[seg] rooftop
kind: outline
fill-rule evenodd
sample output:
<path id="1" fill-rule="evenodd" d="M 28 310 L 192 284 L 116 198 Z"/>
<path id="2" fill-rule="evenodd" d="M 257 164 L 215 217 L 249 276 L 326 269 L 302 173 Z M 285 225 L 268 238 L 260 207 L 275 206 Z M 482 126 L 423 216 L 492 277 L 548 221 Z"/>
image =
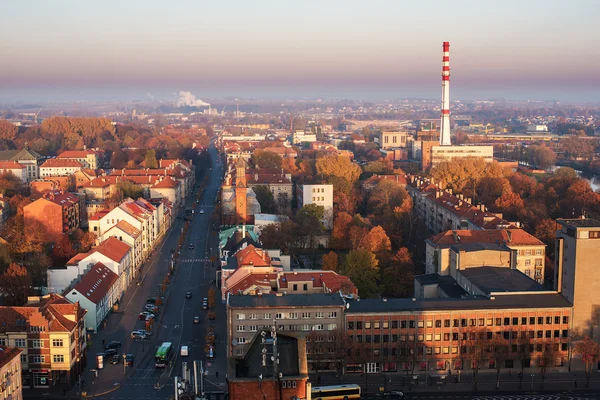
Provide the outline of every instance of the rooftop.
<path id="1" fill-rule="evenodd" d="M 72 290 L 75 290 L 95 304 L 98 304 L 105 296 L 114 283 L 119 279 L 118 275 L 113 272 L 102 263 L 97 263 L 89 270 L 75 286 Z"/>
<path id="2" fill-rule="evenodd" d="M 233 308 L 249 308 L 272 307 L 320 307 L 343 306 L 344 302 L 340 295 L 336 293 L 334 294 L 288 294 L 284 295 L 268 294 L 253 296 L 229 296 L 229 306 Z"/>
<path id="3" fill-rule="evenodd" d="M 436 285 L 449 297 L 458 299 L 466 297 L 469 295 L 456 281 L 452 276 L 446 275 L 441 275 L 437 273 L 433 273 L 429 274 L 426 274 L 415 276 L 415 280 L 417 280 L 421 285 L 425 286 L 432 285 Z"/>
<path id="4" fill-rule="evenodd" d="M 530 245 L 535 245 L 544 246 L 544 243 L 522 229 L 486 229 L 484 230 L 448 230 L 440 233 L 429 238 L 428 242 L 435 244 L 439 247 L 448 247 L 451 245 L 459 243 L 504 243 L 509 246 Z"/>
<path id="5" fill-rule="evenodd" d="M 507 309 L 554 308 L 569 308 L 573 306 L 563 296 L 557 293 L 520 293 L 518 294 L 505 294 L 497 295 L 492 299 L 480 296 L 473 296 L 461 299 L 447 298 L 434 298 L 414 299 L 408 298 L 384 299 L 365 299 L 350 301 L 350 305 L 346 313 L 350 314 L 379 313 L 389 313 L 419 311 L 453 311 Z M 237 297 L 252 297 L 250 296 L 233 296 Z"/>
<path id="6" fill-rule="evenodd" d="M 592 228 L 600 228 L 600 221 L 594 219 L 586 218 L 579 219 L 557 219 L 556 221 L 557 223 L 568 227 L 579 228 L 589 227 Z"/>
<path id="7" fill-rule="evenodd" d="M 99 252 L 110 259 L 116 262 L 120 262 L 132 248 L 129 245 L 113 237 L 110 237 L 104 241 L 99 245 L 91 249 L 89 254 L 95 252 Z"/>
<path id="8" fill-rule="evenodd" d="M 15 347 L 0 346 L 0 370 L 6 365 L 10 362 L 16 358 L 18 359 L 17 363 L 20 364 L 20 360 L 19 355 L 22 351 L 22 349 Z"/>
<path id="9" fill-rule="evenodd" d="M 475 286 L 487 294 L 498 292 L 521 292 L 542 291 L 546 290 L 540 284 L 528 277 L 519 270 L 501 267 L 481 266 L 483 267 L 469 268 L 460 270 L 459 273 L 469 280 Z"/>
<path id="10" fill-rule="evenodd" d="M 506 245 L 499 243 L 458 243 L 450 246 L 451 249 L 455 251 L 474 252 L 486 250 L 503 251 L 511 251 Z"/>
<path id="11" fill-rule="evenodd" d="M 83 164 L 78 161 L 74 159 L 60 159 L 57 158 L 53 159 L 49 159 L 44 162 L 40 167 L 41 168 L 83 168 Z"/>

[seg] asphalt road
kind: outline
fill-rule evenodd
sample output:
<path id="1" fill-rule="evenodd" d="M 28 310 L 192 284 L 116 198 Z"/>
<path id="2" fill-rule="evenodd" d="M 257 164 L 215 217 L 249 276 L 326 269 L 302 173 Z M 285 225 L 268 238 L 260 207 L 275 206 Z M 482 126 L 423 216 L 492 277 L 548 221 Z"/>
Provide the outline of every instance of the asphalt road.
<path id="1" fill-rule="evenodd" d="M 214 199 L 220 186 L 223 174 L 221 165 L 217 163 L 218 157 L 215 147 L 209 149 L 213 161 L 206 187 L 199 204 L 195 204 L 195 211 L 186 240 L 181 252 L 175 274 L 171 277 L 166 304 L 161 307 L 159 318 L 153 329 L 154 333 L 150 340 L 142 342 L 123 338 L 123 334 L 129 334 L 132 330 L 144 328 L 144 322 L 130 317 L 124 318 L 119 328 L 121 339 L 110 339 L 126 341 L 125 349 L 142 347 L 133 370 L 128 373 L 129 379 L 117 390 L 101 398 L 132 399 L 166 398 L 174 393 L 173 378 L 182 375 L 182 362 L 187 362 L 193 376 L 193 361 L 202 361 L 207 374 L 205 378 L 205 390 L 225 390 L 226 354 L 225 350 L 226 330 L 225 306 L 221 304 L 219 293 L 216 297 L 216 305 L 217 321 L 209 321 L 207 311 L 202 309 L 202 299 L 207 296 L 208 289 L 215 278 L 215 268 L 212 263 L 203 261 L 217 252 L 218 231 L 213 231 L 210 221 L 215 205 Z M 166 268 L 150 271 L 144 282 L 144 291 L 135 297 L 136 315 L 142 310 L 148 296 L 157 292 Z M 163 342 L 173 342 L 174 352 L 170 368 L 162 369 L 154 369 L 154 355 L 157 347 Z M 179 220 L 157 256 L 159 264 L 168 265 L 171 257 L 170 250 L 176 246 L 183 223 Z M 216 344 L 214 350 L 214 359 L 208 361 L 204 351 L 205 337 L 208 325 L 214 325 L 216 334 Z M 186 344 L 190 349 L 188 357 L 180 357 L 180 347 Z M 186 299 L 184 295 L 188 291 L 192 291 L 192 299 Z M 200 323 L 193 323 L 194 316 L 200 316 Z M 192 251 L 188 247 L 191 242 L 195 247 Z M 104 368 L 113 368 L 120 367 L 109 365 Z"/>
<path id="2" fill-rule="evenodd" d="M 470 392 L 450 393 L 445 393 L 442 391 L 435 393 L 430 392 L 418 393 L 406 393 L 404 399 L 408 400 L 413 399 L 428 399 L 433 400 L 437 399 L 460 400 L 552 400 L 596 400 L 600 398 L 600 391 L 585 391 L 573 392 L 569 391 L 551 392 L 522 392 L 518 393 L 512 392 L 488 392 L 474 393 Z M 382 400 L 386 397 L 374 396 L 361 396 L 361 399 L 368 400 Z"/>

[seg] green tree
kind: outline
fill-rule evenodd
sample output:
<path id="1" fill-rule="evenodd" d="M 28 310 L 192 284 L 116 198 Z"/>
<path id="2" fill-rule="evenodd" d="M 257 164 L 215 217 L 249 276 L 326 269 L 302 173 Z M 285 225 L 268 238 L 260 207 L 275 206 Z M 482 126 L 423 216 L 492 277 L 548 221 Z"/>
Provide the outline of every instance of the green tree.
<path id="1" fill-rule="evenodd" d="M 158 168 L 158 164 L 156 156 L 156 153 L 154 149 L 150 149 L 146 152 L 145 159 L 145 164 L 146 168 L 148 168 L 153 169 Z"/>
<path id="2" fill-rule="evenodd" d="M 324 232 L 324 226 L 322 221 L 324 217 L 324 207 L 314 204 L 306 204 L 297 213 L 295 219 L 298 226 L 298 232 L 299 236 L 304 238 L 305 245 L 309 248 L 316 248 L 316 237 Z"/>
<path id="3" fill-rule="evenodd" d="M 137 199 L 143 196 L 144 192 L 142 187 L 130 181 L 126 180 L 121 181 L 117 182 L 117 190 L 120 196 L 120 200 L 127 198 Z"/>
<path id="4" fill-rule="evenodd" d="M 258 201 L 261 207 L 261 212 L 271 214 L 277 213 L 277 204 L 272 193 L 267 186 L 261 185 L 253 188 L 254 193 L 255 191 L 257 201 Z"/>
<path id="5" fill-rule="evenodd" d="M 533 145 L 528 148 L 528 158 L 530 163 L 535 166 L 541 169 L 546 169 L 554 165 L 556 161 L 556 155 L 553 150 L 548 147 L 541 145 Z"/>
<path id="6" fill-rule="evenodd" d="M 282 168 L 282 158 L 278 154 L 259 149 L 258 149 L 253 152 L 252 156 L 252 160 L 255 167 L 264 168 L 278 168 L 276 169 Z"/>
<path id="7" fill-rule="evenodd" d="M 379 293 L 378 281 L 379 273 L 378 261 L 373 253 L 363 250 L 351 250 L 345 258 L 343 269 L 343 273 L 352 281 L 357 288 L 360 296 L 363 298 L 369 298 L 376 297 Z"/>

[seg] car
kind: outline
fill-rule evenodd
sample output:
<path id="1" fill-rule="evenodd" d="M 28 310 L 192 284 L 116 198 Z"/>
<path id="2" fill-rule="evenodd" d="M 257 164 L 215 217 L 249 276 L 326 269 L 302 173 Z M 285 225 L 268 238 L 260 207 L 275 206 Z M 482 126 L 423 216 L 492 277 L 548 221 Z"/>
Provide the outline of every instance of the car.
<path id="1" fill-rule="evenodd" d="M 383 394 L 383 398 L 388 399 L 403 399 L 404 397 L 404 393 L 401 391 L 397 390 L 393 390 L 393 391 L 384 392 Z"/>
<path id="2" fill-rule="evenodd" d="M 204 310 L 208 309 L 208 299 L 206 298 L 203 299 L 202 309 Z"/>
<path id="3" fill-rule="evenodd" d="M 145 306 L 145 310 L 151 313 L 156 313 L 158 311 L 158 307 L 154 305 L 150 304 L 148 304 Z"/>
<path id="4" fill-rule="evenodd" d="M 152 336 L 152 332 L 144 329 L 140 329 L 139 331 L 138 329 L 138 332 L 148 337 L 151 336 Z"/>
<path id="5" fill-rule="evenodd" d="M 121 347 L 121 342 L 117 341 L 112 341 L 110 342 L 104 346 L 105 351 L 106 350 L 111 349 L 116 349 L 120 347 Z"/>
<path id="6" fill-rule="evenodd" d="M 200 321 L 200 317 L 198 316 L 194 316 L 193 322 L 196 324 L 198 324 Z"/>
<path id="7" fill-rule="evenodd" d="M 121 356 L 117 354 L 114 354 L 110 362 L 111 364 L 115 365 L 120 363 Z"/>
<path id="8" fill-rule="evenodd" d="M 107 357 L 116 355 L 118 353 L 116 349 L 108 349 L 103 352 L 104 358 L 108 358 Z"/>
<path id="9" fill-rule="evenodd" d="M 195 246 L 194 244 L 189 244 L 188 248 L 190 249 L 188 250 L 194 250 Z"/>
<path id="10" fill-rule="evenodd" d="M 140 331 L 132 331 L 130 335 L 131 339 L 138 340 L 142 340 L 146 339 L 147 335 L 146 335 Z"/>
<path id="11" fill-rule="evenodd" d="M 144 311 L 139 314 L 138 319 L 141 320 L 145 321 L 146 320 L 149 318 L 155 318 L 155 314 L 151 313 L 153 312 L 145 311 Z"/>
<path id="12" fill-rule="evenodd" d="M 134 355 L 130 353 L 128 354 L 126 354 L 126 356 L 125 361 L 127 366 L 131 366 L 132 368 L 134 361 Z"/>
<path id="13" fill-rule="evenodd" d="M 199 212 L 200 214 L 204 214 L 204 210 L 202 208 Z"/>
<path id="14" fill-rule="evenodd" d="M 187 291 L 185 295 L 186 300 L 187 299 L 191 299 L 192 297 L 192 292 L 188 291 Z"/>

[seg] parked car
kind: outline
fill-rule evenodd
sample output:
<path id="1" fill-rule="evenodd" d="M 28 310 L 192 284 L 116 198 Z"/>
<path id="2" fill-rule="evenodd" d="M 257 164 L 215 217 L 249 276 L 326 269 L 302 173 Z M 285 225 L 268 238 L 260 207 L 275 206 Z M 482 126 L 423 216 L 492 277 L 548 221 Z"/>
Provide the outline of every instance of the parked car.
<path id="1" fill-rule="evenodd" d="M 204 210 L 202 209 L 200 209 L 199 213 L 202 214 L 204 214 Z"/>
<path id="2" fill-rule="evenodd" d="M 134 362 L 134 355 L 129 353 L 129 354 L 126 355 L 126 360 L 125 358 L 126 365 L 132 367 Z"/>
<path id="3" fill-rule="evenodd" d="M 118 353 L 116 349 L 108 349 L 103 352 L 104 358 L 108 358 L 107 357 L 116 355 Z"/>
<path id="4" fill-rule="evenodd" d="M 138 332 L 148 337 L 151 336 L 152 336 L 152 332 L 144 329 L 140 329 L 139 331 L 138 329 Z"/>
<path id="5" fill-rule="evenodd" d="M 131 339 L 137 340 L 141 340 L 146 339 L 147 335 L 146 335 L 139 331 L 132 331 L 130 335 Z"/>
<path id="6" fill-rule="evenodd" d="M 111 364 L 115 365 L 120 363 L 121 356 L 117 354 L 115 356 L 114 354 L 110 362 Z"/>
<path id="7" fill-rule="evenodd" d="M 193 320 L 194 323 L 197 324 L 200 322 L 200 318 L 199 316 L 195 316 Z"/>
<path id="8" fill-rule="evenodd" d="M 148 317 L 153 318 L 155 318 L 155 314 L 152 313 L 148 311 L 143 311 L 145 312 L 141 312 L 138 317 L 139 320 L 143 320 L 143 321 L 147 320 Z"/>
<path id="9" fill-rule="evenodd" d="M 150 312 L 153 313 L 157 313 L 159 308 L 154 305 L 150 304 L 146 304 L 145 309 L 145 310 Z"/>
<path id="10" fill-rule="evenodd" d="M 116 349 L 120 347 L 121 347 L 121 342 L 117 341 L 112 341 L 110 342 L 104 346 L 104 349 Z"/>
<path id="11" fill-rule="evenodd" d="M 189 244 L 188 248 L 190 249 L 188 250 L 193 250 L 195 249 L 195 245 L 193 244 Z"/>
<path id="12" fill-rule="evenodd" d="M 203 300 L 202 308 L 203 310 L 207 310 L 208 308 L 208 300 L 209 299 L 205 298 Z"/>
<path id="13" fill-rule="evenodd" d="M 404 397 L 404 393 L 401 391 L 397 390 L 393 390 L 393 391 L 384 392 L 383 394 L 383 398 L 388 399 L 403 399 Z"/>
<path id="14" fill-rule="evenodd" d="M 191 291 L 187 291 L 185 295 L 186 300 L 187 299 L 191 299 L 192 297 L 192 293 Z"/>

